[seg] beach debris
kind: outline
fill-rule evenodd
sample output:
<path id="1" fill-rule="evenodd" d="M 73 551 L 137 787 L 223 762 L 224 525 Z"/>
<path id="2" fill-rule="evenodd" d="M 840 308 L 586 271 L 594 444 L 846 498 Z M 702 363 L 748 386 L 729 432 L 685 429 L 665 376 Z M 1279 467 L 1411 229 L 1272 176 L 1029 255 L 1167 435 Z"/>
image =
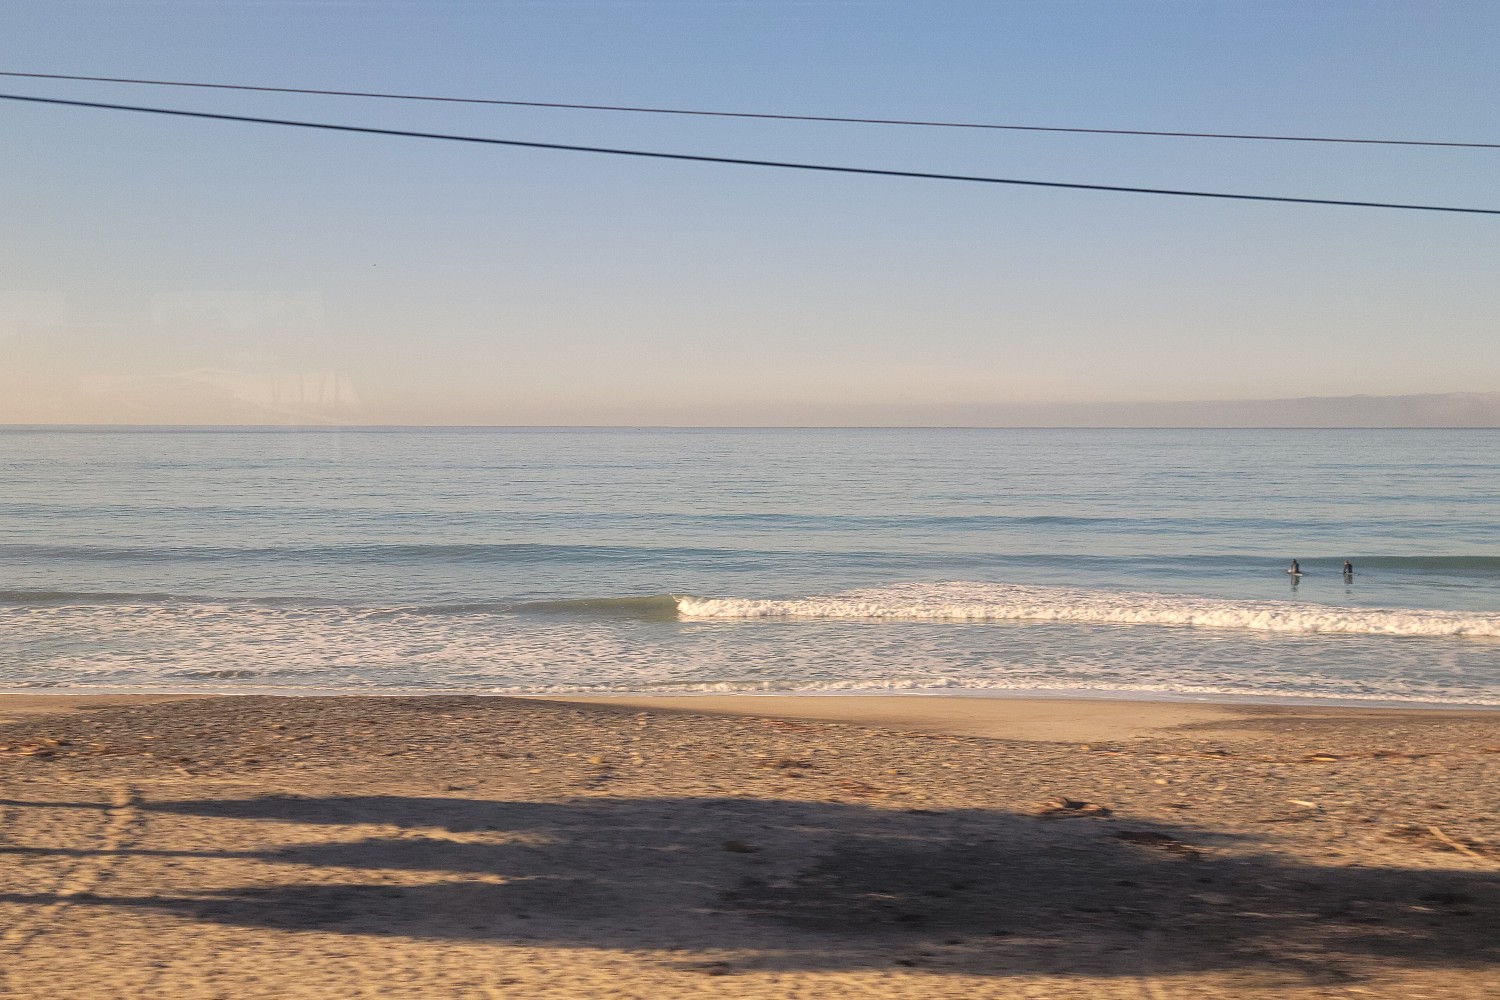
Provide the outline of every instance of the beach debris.
<path id="1" fill-rule="evenodd" d="M 1113 833 L 1116 838 L 1129 843 L 1150 847 L 1190 858 L 1201 858 L 1201 851 L 1197 848 L 1168 835 L 1155 831 L 1120 830 Z"/>
<path id="2" fill-rule="evenodd" d="M 1293 805 L 1308 809 L 1321 810 L 1321 806 L 1312 801 L 1301 799 L 1294 799 L 1290 798 L 1285 801 Z"/>
<path id="3" fill-rule="evenodd" d="M 722 976 L 731 974 L 733 970 L 732 964 L 726 961 L 714 961 L 691 967 L 695 971 L 708 976 Z"/>
<path id="4" fill-rule="evenodd" d="M 1048 818 L 1089 817 L 1106 817 L 1112 814 L 1112 810 L 1102 804 L 1080 800 L 1071 799 L 1059 796 L 1040 803 L 1037 810 L 1037 815 Z"/>
<path id="5" fill-rule="evenodd" d="M 1373 759 L 1395 762 L 1409 762 L 1420 759 L 1436 756 L 1433 752 L 1419 752 L 1384 749 L 1377 749 L 1370 752 L 1369 756 Z"/>
<path id="6" fill-rule="evenodd" d="M 1339 755 L 1323 752 L 1317 752 L 1305 755 L 1302 759 L 1308 762 L 1334 762 L 1344 759 Z"/>
<path id="7" fill-rule="evenodd" d="M 1420 901 L 1442 905 L 1460 905 L 1474 902 L 1472 895 L 1464 892 L 1446 891 L 1435 891 L 1422 896 Z"/>
<path id="8" fill-rule="evenodd" d="M 1432 849 L 1455 852 L 1475 860 L 1492 861 L 1500 858 L 1500 848 L 1469 838 L 1458 838 L 1450 835 L 1435 825 L 1409 824 L 1393 828 L 1388 835 L 1393 838 L 1410 841 Z"/>
<path id="9" fill-rule="evenodd" d="M 876 796 L 889 794 L 886 790 L 863 781 L 855 780 L 841 780 L 836 783 L 837 787 L 850 794 L 860 796 Z"/>
<path id="10" fill-rule="evenodd" d="M 1479 853 L 1457 840 L 1447 835 L 1438 827 L 1430 824 L 1427 829 L 1434 837 L 1454 850 L 1467 856 L 1477 859 L 1483 857 Z"/>
<path id="11" fill-rule="evenodd" d="M 804 758 L 785 757 L 777 759 L 770 759 L 762 761 L 762 766 L 782 770 L 804 770 L 811 769 L 815 766 L 812 760 Z"/>
<path id="12" fill-rule="evenodd" d="M 8 752 L 23 756 L 45 759 L 55 756 L 60 752 L 62 747 L 71 746 L 70 741 L 45 737 L 13 744 L 0 745 L 0 752 Z"/>

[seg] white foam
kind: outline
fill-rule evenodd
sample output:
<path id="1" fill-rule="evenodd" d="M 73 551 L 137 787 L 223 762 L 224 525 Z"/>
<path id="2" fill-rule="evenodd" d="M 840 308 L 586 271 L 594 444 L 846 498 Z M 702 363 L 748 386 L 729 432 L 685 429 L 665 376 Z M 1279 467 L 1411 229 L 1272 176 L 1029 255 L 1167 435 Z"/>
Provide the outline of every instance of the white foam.
<path id="1" fill-rule="evenodd" d="M 1286 633 L 1318 633 L 1442 637 L 1500 637 L 1500 614 L 1430 610 L 1356 608 L 1283 601 L 1252 601 L 1141 592 L 1121 592 L 1051 586 L 990 583 L 943 582 L 903 584 L 795 599 L 770 599 L 677 597 L 679 617 L 691 620 L 808 619 L 981 622 L 1029 621 L 1137 625 L 1195 626 Z"/>
<path id="2" fill-rule="evenodd" d="M 1283 635 L 1226 628 L 1119 629 L 1088 625 L 1128 610 L 1144 614 L 1157 602 L 1185 611 L 1199 605 L 1223 619 L 1226 609 L 1277 609 L 1302 616 L 1298 629 L 1310 632 L 1307 616 L 1331 612 L 1398 616 L 1454 626 L 1454 613 L 1363 611 L 1279 602 L 1239 602 L 1040 587 L 999 588 L 986 584 L 911 584 L 792 602 L 683 601 L 725 618 L 750 609 L 762 625 L 710 628 L 703 621 L 496 612 L 426 613 L 404 608 L 288 607 L 179 601 L 137 604 L 0 607 L 0 688 L 301 692 L 427 690 L 535 693 L 638 691 L 1130 691 L 1185 696 L 1233 695 L 1454 704 L 1500 704 L 1500 644 L 1476 632 L 1382 629 L 1384 634 L 1459 635 L 1454 639 L 1391 642 L 1380 635 Z M 1041 605 L 1054 611 L 1052 628 L 951 628 L 944 621 L 1000 621 Z M 823 620 L 776 628 L 767 616 L 789 617 L 788 602 Z M 1116 614 L 1087 618 L 1085 598 Z M 856 606 L 878 627 L 869 627 L 852 613 Z"/>

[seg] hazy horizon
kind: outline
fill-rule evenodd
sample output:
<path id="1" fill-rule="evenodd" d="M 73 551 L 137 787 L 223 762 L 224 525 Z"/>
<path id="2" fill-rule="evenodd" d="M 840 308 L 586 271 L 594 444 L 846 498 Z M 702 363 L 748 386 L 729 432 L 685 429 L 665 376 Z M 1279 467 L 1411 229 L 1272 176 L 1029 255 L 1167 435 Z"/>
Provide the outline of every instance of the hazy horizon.
<path id="1" fill-rule="evenodd" d="M 92 428 L 317 429 L 486 428 L 627 429 L 631 428 L 730 429 L 781 428 L 848 429 L 1027 429 L 1500 429 L 1500 392 L 1408 395 L 1392 397 L 1353 396 L 1288 399 L 1205 401 L 1169 401 L 1157 403 L 1039 404 L 1027 406 L 925 409 L 949 415 L 948 419 L 929 413 L 924 420 L 919 414 L 923 408 L 909 408 L 904 423 L 893 414 L 886 420 L 770 423 L 619 423 L 559 422 L 555 423 L 344 421 L 307 419 L 318 415 L 309 411 L 277 421 L 0 422 L 0 428 Z"/>
<path id="2" fill-rule="evenodd" d="M 0 423 L 286 423 L 701 425 L 1203 422 L 1500 421 L 1488 400 L 1411 401 L 1500 391 L 1500 225 L 1490 216 L 1209 200 L 796 172 L 355 135 L 0 101 L 7 136 L 5 240 L 0 242 Z M 1490 58 L 1500 6 L 1478 2 L 1384 8 L 1375 18 L 1358 2 L 1185 5 L 1087 2 L 605 4 L 18 2 L 6 10 L 13 70 L 528 100 L 1058 126 L 1479 142 L 1500 141 L 1500 62 Z M 571 111 L 9 79 L 3 89 L 23 94 L 549 142 L 1078 183 L 1500 208 L 1497 150 L 949 129 Z"/>

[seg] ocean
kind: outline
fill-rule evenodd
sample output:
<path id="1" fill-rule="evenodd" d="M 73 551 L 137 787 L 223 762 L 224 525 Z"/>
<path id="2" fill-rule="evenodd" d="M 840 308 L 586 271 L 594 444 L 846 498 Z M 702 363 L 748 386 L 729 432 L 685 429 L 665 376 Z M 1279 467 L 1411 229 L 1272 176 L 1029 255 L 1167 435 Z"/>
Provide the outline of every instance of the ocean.
<path id="1" fill-rule="evenodd" d="M 0 428 L 0 689 L 13 691 L 374 692 L 928 692 L 1500 705 L 1500 430 L 694 429 L 130 429 Z"/>

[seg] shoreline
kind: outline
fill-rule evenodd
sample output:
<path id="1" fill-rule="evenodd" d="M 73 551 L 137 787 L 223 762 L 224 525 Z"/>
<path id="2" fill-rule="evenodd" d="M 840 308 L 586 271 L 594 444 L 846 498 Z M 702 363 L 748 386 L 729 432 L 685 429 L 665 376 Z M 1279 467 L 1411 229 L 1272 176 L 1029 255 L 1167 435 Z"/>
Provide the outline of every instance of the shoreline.
<path id="1" fill-rule="evenodd" d="M 428 691 L 351 692 L 343 691 L 207 693 L 203 692 L 41 693 L 0 691 L 0 724 L 19 721 L 25 717 L 190 701 L 231 702 L 242 699 L 262 699 L 354 702 L 372 699 L 443 702 L 459 700 L 531 702 L 546 705 L 638 710 L 689 717 L 763 718 L 937 733 L 953 736 L 1069 743 L 1140 738 L 1165 734 L 1184 727 L 1233 727 L 1238 720 L 1269 718 L 1292 720 L 1344 720 L 1352 723 L 1427 718 L 1500 723 L 1500 710 L 1486 706 L 1407 704 L 1292 703 L 1275 700 L 1185 698 L 1179 699 L 1123 698 L 1107 691 L 1080 698 L 1039 692 L 843 693 L 839 692 L 698 694 L 617 693 L 605 694 L 523 694 Z"/>
<path id="2" fill-rule="evenodd" d="M 896 699 L 991 701 L 1097 702 L 1143 705 L 1243 707 L 1457 713 L 1500 713 L 1500 702 L 1474 702 L 1273 695 L 1116 689 L 1020 688 L 843 689 L 691 691 L 632 690 L 593 690 L 543 691 L 523 689 L 477 689 L 398 687 L 347 688 L 247 686 L 230 690 L 193 687 L 155 688 L 92 686 L 85 688 L 19 688 L 0 686 L 0 699 L 123 699 L 166 700 L 251 697 L 300 698 L 495 698 L 590 702 L 618 699 L 666 704 L 719 699 L 785 699 L 789 700 Z"/>

